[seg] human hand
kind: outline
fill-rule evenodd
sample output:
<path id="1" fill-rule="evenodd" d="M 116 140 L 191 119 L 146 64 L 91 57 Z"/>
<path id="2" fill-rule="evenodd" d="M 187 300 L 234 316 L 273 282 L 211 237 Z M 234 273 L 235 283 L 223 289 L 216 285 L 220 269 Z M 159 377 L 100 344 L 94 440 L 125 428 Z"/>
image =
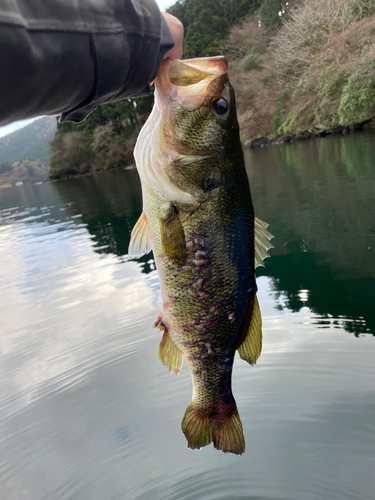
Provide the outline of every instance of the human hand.
<path id="1" fill-rule="evenodd" d="M 184 30 L 182 23 L 175 17 L 165 12 L 161 12 L 167 24 L 173 38 L 175 45 L 172 49 L 165 54 L 163 60 L 168 59 L 173 60 L 177 59 L 181 59 L 183 47 L 182 46 L 183 42 Z"/>

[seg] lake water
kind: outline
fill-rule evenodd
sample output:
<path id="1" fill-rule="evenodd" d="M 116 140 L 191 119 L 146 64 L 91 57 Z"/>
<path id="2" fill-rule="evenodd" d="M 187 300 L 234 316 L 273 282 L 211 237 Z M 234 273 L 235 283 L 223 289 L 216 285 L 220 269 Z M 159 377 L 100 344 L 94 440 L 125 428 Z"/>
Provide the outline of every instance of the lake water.
<path id="1" fill-rule="evenodd" d="M 245 152 L 256 215 L 269 223 L 276 247 L 264 269 L 258 270 L 259 301 L 263 317 L 264 348 L 255 368 L 235 356 L 233 387 L 244 429 L 247 449 L 244 456 L 225 455 L 209 446 L 200 451 L 189 451 L 179 425 L 191 398 L 191 380 L 185 364 L 179 377 L 168 373 L 157 358 L 160 333 L 152 328 L 161 307 L 159 282 L 152 255 L 135 262 L 126 257 L 130 231 L 141 212 L 140 187 L 136 170 L 125 170 L 51 184 L 29 185 L 0 190 L 0 500 L 371 500 L 375 494 L 375 132 L 315 140 Z"/>

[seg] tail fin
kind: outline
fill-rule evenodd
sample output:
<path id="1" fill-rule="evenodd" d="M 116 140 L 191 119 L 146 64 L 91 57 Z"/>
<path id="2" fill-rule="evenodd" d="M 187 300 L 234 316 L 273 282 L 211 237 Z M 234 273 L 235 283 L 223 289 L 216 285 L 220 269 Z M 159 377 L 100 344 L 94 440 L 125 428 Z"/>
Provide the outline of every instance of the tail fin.
<path id="1" fill-rule="evenodd" d="M 198 416 L 193 407 L 193 403 L 191 403 L 186 410 L 182 423 L 182 429 L 188 442 L 189 449 L 199 449 L 213 442 L 215 448 L 226 453 L 231 453 L 241 455 L 245 452 L 245 444 L 241 421 L 236 408 L 227 418 L 203 417 Z"/>

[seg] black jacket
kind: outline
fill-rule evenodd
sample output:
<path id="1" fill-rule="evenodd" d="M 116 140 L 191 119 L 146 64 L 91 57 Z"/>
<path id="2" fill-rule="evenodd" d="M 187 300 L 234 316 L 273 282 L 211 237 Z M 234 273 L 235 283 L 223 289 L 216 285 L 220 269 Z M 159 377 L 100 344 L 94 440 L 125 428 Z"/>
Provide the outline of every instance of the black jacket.
<path id="1" fill-rule="evenodd" d="M 62 115 L 61 120 L 80 122 L 99 105 L 128 97 L 148 95 L 150 82 L 156 77 L 162 57 L 174 45 L 170 32 L 154 0 L 1 0 L 0 7 L 0 126 L 22 119 L 43 115 Z"/>

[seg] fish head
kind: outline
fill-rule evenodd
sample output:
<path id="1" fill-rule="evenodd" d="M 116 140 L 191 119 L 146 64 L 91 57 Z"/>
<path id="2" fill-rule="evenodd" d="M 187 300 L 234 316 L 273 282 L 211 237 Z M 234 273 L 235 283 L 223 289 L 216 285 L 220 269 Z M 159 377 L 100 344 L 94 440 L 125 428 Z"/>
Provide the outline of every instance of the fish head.
<path id="1" fill-rule="evenodd" d="M 169 61 L 162 63 L 159 74 L 156 80 L 155 103 L 160 116 L 159 131 L 159 147 L 170 161 L 165 167 L 165 172 L 170 183 L 182 191 L 189 194 L 197 201 L 202 201 L 225 180 L 226 173 L 232 166 L 237 154 L 242 155 L 236 111 L 234 92 L 228 77 L 228 64 L 223 56 L 216 57 Z"/>

